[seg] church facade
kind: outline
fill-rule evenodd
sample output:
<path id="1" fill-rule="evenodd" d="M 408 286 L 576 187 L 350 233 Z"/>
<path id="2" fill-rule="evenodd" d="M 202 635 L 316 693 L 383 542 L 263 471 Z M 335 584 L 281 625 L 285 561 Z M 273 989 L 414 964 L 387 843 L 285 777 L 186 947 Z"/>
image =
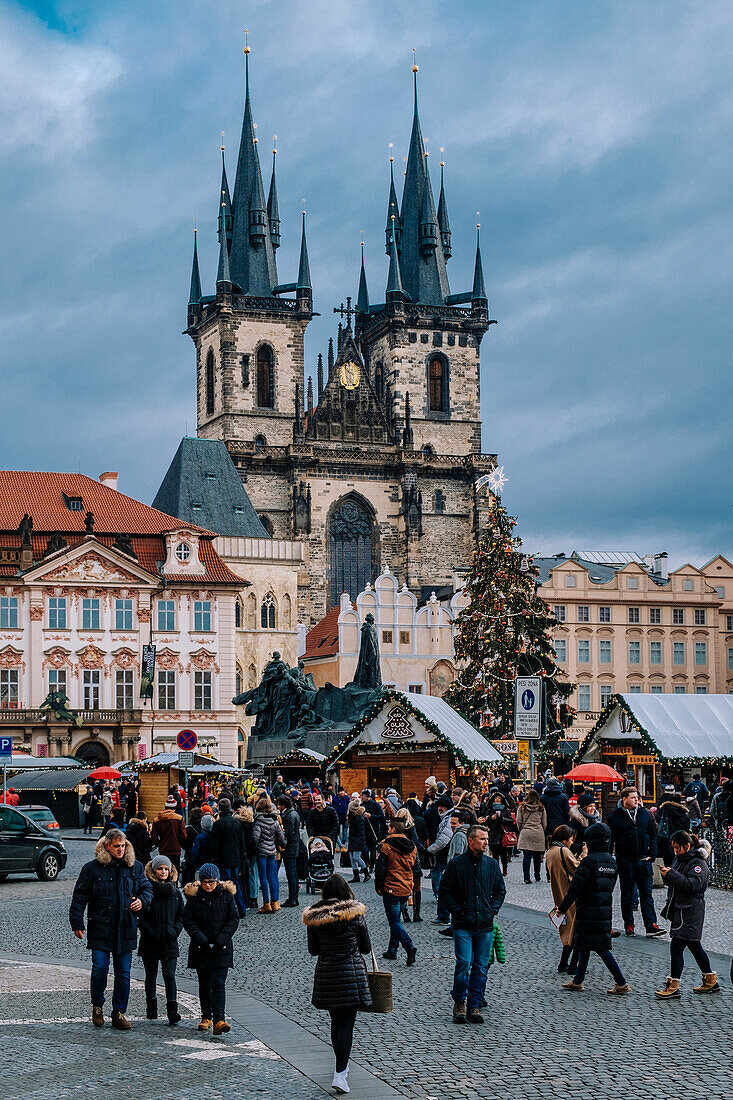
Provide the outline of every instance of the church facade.
<path id="1" fill-rule="evenodd" d="M 195 243 L 187 331 L 196 348 L 198 436 L 224 441 L 263 525 L 276 538 L 303 540 L 306 554 L 299 578 L 299 619 L 310 626 L 317 622 L 348 593 L 353 600 L 387 568 L 406 579 L 407 588 L 418 596 L 451 584 L 455 573 L 469 568 L 473 544 L 489 506 L 488 477 L 496 465 L 496 455 L 481 454 L 479 355 L 481 342 L 490 325 L 478 235 L 473 286 L 464 293 L 451 294 L 447 273 L 452 239 L 443 182 L 436 208 L 418 114 L 416 66 L 413 123 L 401 203 L 391 176 L 385 236 L 389 267 L 385 293 L 375 305 L 370 298 L 363 259 L 355 309 L 348 297 L 336 338 L 317 362 L 316 383 L 306 378 L 304 336 L 314 311 L 304 218 L 297 280 L 280 284 L 276 264 L 280 225 L 274 164 L 266 201 L 251 106 L 248 55 L 244 118 L 233 195 L 223 162 L 218 216 L 219 258 L 215 295 L 203 295 Z"/>

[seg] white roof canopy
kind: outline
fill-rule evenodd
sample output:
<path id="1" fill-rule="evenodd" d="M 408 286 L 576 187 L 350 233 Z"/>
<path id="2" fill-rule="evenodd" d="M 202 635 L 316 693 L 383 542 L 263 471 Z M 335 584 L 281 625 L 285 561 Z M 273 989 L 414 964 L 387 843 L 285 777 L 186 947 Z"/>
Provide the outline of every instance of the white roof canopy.
<path id="1" fill-rule="evenodd" d="M 597 739 L 628 741 L 637 731 L 629 728 L 627 709 L 637 724 L 646 732 L 657 747 L 662 758 L 673 760 L 686 758 L 709 759 L 733 758 L 733 695 L 701 695 L 643 694 L 622 694 L 617 697 L 625 706 L 618 702 L 606 717 L 593 728 L 584 748 L 584 756 Z"/>

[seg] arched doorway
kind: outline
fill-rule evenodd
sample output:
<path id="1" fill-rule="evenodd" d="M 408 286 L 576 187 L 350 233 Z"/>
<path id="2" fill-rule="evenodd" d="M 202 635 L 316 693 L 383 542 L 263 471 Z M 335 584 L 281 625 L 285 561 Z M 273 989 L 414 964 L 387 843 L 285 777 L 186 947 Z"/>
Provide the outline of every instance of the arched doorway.
<path id="1" fill-rule="evenodd" d="M 376 567 L 375 525 L 372 514 L 363 501 L 355 495 L 349 495 L 336 505 L 330 517 L 329 526 L 329 585 L 330 607 L 336 606 L 343 592 L 348 593 L 353 601 L 368 583 L 374 583 Z"/>
<path id="2" fill-rule="evenodd" d="M 78 746 L 74 751 L 74 756 L 78 759 L 89 765 L 93 768 L 110 765 L 110 754 L 108 749 L 104 743 L 95 740 L 85 742 Z"/>

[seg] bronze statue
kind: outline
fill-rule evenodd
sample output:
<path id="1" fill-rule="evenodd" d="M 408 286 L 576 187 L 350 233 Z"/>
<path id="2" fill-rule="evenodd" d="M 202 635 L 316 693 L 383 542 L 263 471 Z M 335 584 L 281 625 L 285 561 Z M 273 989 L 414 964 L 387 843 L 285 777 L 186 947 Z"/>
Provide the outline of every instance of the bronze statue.
<path id="1" fill-rule="evenodd" d="M 73 711 L 68 707 L 69 699 L 63 690 L 55 690 L 51 689 L 48 693 L 45 699 L 38 709 L 46 709 L 55 715 L 58 720 L 76 724 L 78 726 L 83 725 L 83 720 L 79 714 Z"/>
<path id="2" fill-rule="evenodd" d="M 94 525 L 95 521 L 93 512 L 88 511 L 85 516 L 84 524 L 86 534 L 94 534 Z"/>
<path id="3" fill-rule="evenodd" d="M 380 664 L 379 647 L 374 617 L 371 613 L 367 613 L 361 629 L 361 639 L 357 666 L 353 681 L 357 686 L 369 690 L 381 689 L 382 685 Z"/>

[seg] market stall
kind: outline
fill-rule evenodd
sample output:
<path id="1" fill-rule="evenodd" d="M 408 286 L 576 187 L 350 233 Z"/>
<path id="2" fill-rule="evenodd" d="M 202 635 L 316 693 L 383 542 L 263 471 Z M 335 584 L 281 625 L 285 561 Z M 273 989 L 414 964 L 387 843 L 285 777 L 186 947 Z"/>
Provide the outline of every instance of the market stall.
<path id="1" fill-rule="evenodd" d="M 267 762 L 264 767 L 267 784 L 271 788 L 278 774 L 282 774 L 285 781 L 293 783 L 302 778 L 311 783 L 314 778 L 321 776 L 326 756 L 313 749 L 304 747 L 294 749 Z"/>
<path id="2" fill-rule="evenodd" d="M 140 785 L 139 794 L 139 809 L 144 811 L 151 820 L 163 810 L 168 793 L 173 785 L 184 785 L 184 771 L 178 767 L 178 753 L 159 753 L 138 763 L 137 770 Z M 225 780 L 229 786 L 241 787 L 242 778 L 247 774 L 244 770 L 225 765 L 211 757 L 195 753 L 193 765 L 187 770 L 189 798 L 200 778 L 206 782 L 209 792 L 217 795 Z"/>
<path id="3" fill-rule="evenodd" d="M 60 769 L 40 768 L 14 775 L 8 786 L 12 786 L 18 795 L 20 808 L 30 805 L 47 806 L 53 813 L 60 826 L 76 829 L 83 825 L 79 801 L 80 795 L 87 785 L 88 770 L 79 768 L 78 763 L 76 768 L 67 767 Z"/>
<path id="4" fill-rule="evenodd" d="M 328 756 L 326 766 L 329 774 L 336 774 L 339 782 L 349 791 L 373 788 L 380 792 L 392 786 L 406 796 L 411 790 L 423 792 L 425 778 L 432 775 L 448 784 L 471 785 L 478 777 L 503 768 L 504 759 L 484 736 L 439 697 L 391 690 L 383 693 L 375 703 L 343 737 Z"/>

